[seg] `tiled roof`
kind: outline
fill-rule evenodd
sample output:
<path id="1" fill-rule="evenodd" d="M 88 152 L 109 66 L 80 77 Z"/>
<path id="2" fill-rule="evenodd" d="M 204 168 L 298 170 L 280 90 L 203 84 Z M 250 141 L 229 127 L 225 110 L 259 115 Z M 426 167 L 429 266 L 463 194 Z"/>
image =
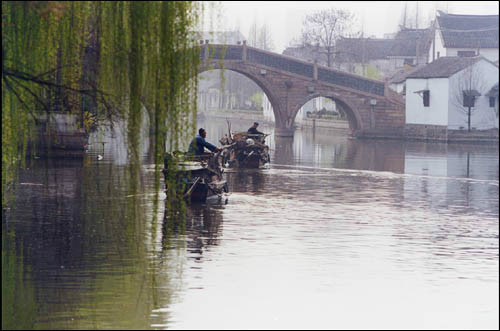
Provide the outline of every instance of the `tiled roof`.
<path id="1" fill-rule="evenodd" d="M 429 29 L 403 29 L 397 33 L 393 41 L 393 45 L 389 53 L 389 56 L 410 56 L 414 57 L 417 56 L 417 44 L 418 46 L 419 57 L 420 56 L 428 52 L 431 40 L 431 34 Z"/>
<path id="2" fill-rule="evenodd" d="M 388 58 L 387 57 L 393 45 L 394 41 L 393 39 L 358 38 L 357 38 L 342 38 L 337 42 L 336 49 L 338 61 L 361 63 L 363 60 L 366 61 Z M 363 49 L 364 51 L 364 57 L 363 54 Z"/>
<path id="3" fill-rule="evenodd" d="M 434 61 L 418 70 L 407 76 L 407 78 L 447 78 L 471 65 L 485 58 L 479 57 L 442 57 Z"/>
<path id="4" fill-rule="evenodd" d="M 440 11 L 437 17 L 438 23 L 442 34 L 445 48 L 499 48 L 499 15 L 459 15 L 447 14 Z"/>
<path id="5" fill-rule="evenodd" d="M 419 66 L 412 68 L 409 70 L 401 69 L 394 73 L 387 81 L 390 84 L 398 84 L 404 82 L 408 76 L 417 71 L 421 69 L 424 65 L 419 65 Z"/>
<path id="6" fill-rule="evenodd" d="M 310 46 L 296 46 L 294 47 L 287 47 L 282 53 L 283 55 L 290 56 L 302 59 L 306 61 L 312 61 L 317 58 L 319 63 L 320 52 L 323 52 L 323 48 L 321 47 L 318 52 L 318 47 Z"/>

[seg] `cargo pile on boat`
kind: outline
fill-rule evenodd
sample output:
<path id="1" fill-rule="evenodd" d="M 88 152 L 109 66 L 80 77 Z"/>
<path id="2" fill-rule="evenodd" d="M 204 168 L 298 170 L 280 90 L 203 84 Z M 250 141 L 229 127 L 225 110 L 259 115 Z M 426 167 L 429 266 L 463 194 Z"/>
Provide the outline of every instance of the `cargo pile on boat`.
<path id="1" fill-rule="evenodd" d="M 269 152 L 269 148 L 265 143 L 266 134 L 252 134 L 245 132 L 238 133 L 227 135 L 220 140 L 220 143 L 224 146 L 223 158 L 224 166 L 232 168 L 259 168 L 270 161 Z"/>

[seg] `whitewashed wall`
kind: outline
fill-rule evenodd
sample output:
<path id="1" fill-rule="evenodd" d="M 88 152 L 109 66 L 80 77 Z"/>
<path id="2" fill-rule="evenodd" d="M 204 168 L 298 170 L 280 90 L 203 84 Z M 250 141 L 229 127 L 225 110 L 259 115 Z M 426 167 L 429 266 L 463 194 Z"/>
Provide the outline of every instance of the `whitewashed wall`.
<path id="1" fill-rule="evenodd" d="M 484 48 L 486 49 L 481 49 L 479 50 L 479 54 L 490 61 L 494 62 L 498 60 L 499 58 L 499 49 L 488 49 Z M 458 52 L 461 51 L 473 51 L 477 54 L 477 48 L 447 48 L 446 51 L 446 56 L 458 56 Z"/>
<path id="2" fill-rule="evenodd" d="M 476 98 L 475 105 L 472 109 L 471 114 L 471 128 L 475 128 L 479 130 L 485 130 L 494 128 L 498 128 L 498 118 L 494 107 L 489 107 L 489 97 L 485 95 L 489 92 L 492 87 L 499 81 L 499 74 L 498 67 L 486 61 L 482 60 L 473 65 L 473 69 L 480 78 L 479 83 L 474 87 L 482 95 Z M 468 124 L 467 111 L 465 107 L 460 106 L 457 97 L 457 93 L 460 95 L 459 81 L 464 79 L 465 70 L 463 70 L 450 77 L 449 92 L 450 99 L 449 104 L 449 116 L 448 129 L 457 130 L 461 127 L 467 130 Z"/>
<path id="3" fill-rule="evenodd" d="M 493 62 L 498 61 L 499 59 L 499 49 L 497 48 L 495 49 L 480 49 L 479 54 L 480 52 L 480 55 Z"/>
<path id="4" fill-rule="evenodd" d="M 406 124 L 439 125 L 448 126 L 448 97 L 449 91 L 447 78 L 421 79 L 415 79 L 409 78 L 406 82 Z M 422 94 L 413 93 L 422 90 L 430 90 L 430 107 L 424 107 Z"/>
<path id="5" fill-rule="evenodd" d="M 431 62 L 439 58 L 440 57 L 446 56 L 446 49 L 444 48 L 444 44 L 442 38 L 441 31 L 437 30 L 433 41 L 434 45 L 431 44 L 431 46 L 429 50 L 429 62 Z M 434 58 L 433 56 L 433 50 L 434 52 Z M 439 53 L 439 57 L 438 56 L 438 51 Z"/>

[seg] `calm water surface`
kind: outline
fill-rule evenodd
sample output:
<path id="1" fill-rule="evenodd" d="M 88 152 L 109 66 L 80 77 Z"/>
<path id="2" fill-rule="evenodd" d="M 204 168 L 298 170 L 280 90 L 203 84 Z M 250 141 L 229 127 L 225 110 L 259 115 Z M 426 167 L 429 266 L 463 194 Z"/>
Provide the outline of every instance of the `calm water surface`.
<path id="1" fill-rule="evenodd" d="M 268 137 L 272 163 L 264 169 L 225 172 L 231 193 L 223 199 L 187 207 L 185 221 L 166 217 L 163 191 L 156 204 L 153 164 L 145 160 L 138 178 L 131 178 L 119 148 L 95 149 L 83 160 L 37 160 L 20 175 L 16 202 L 2 218 L 2 327 L 32 329 L 254 329 L 297 328 L 320 329 L 440 329 L 499 329 L 499 163 L 498 146 L 467 146 L 394 141 L 358 141 L 330 133 L 297 131 L 293 139 Z M 200 123 L 208 132 L 207 139 L 215 144 L 228 130 L 224 121 L 212 119 Z M 250 123 L 233 123 L 233 131 L 246 130 Z M 259 129 L 272 133 L 272 128 L 262 124 Z M 99 153 L 105 156 L 100 162 L 95 156 Z"/>

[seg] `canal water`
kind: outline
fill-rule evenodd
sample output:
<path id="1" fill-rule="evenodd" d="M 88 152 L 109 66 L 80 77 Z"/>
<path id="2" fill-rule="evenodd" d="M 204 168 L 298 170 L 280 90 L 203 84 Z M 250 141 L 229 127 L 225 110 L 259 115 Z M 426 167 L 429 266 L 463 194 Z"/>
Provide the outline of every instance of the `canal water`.
<path id="1" fill-rule="evenodd" d="M 297 130 L 293 138 L 274 138 L 272 126 L 262 124 L 258 129 L 272 134 L 266 139 L 271 149 L 271 164 L 262 169 L 226 171 L 230 194 L 223 198 L 187 207 L 185 218 L 165 218 L 164 192 L 156 193 L 153 166 L 146 157 L 139 176 L 131 177 L 121 149 L 110 140 L 101 150 L 97 143 L 83 160 L 36 160 L 20 173 L 15 203 L 2 216 L 2 329 L 9 329 L 327 329 L 499 329 L 499 146 L 447 144 L 382 140 L 352 140 L 341 133 Z M 226 121 L 208 118 L 199 124 L 207 129 L 207 140 L 215 144 L 227 131 Z M 252 123 L 233 122 L 232 131 L 246 130 Z"/>

